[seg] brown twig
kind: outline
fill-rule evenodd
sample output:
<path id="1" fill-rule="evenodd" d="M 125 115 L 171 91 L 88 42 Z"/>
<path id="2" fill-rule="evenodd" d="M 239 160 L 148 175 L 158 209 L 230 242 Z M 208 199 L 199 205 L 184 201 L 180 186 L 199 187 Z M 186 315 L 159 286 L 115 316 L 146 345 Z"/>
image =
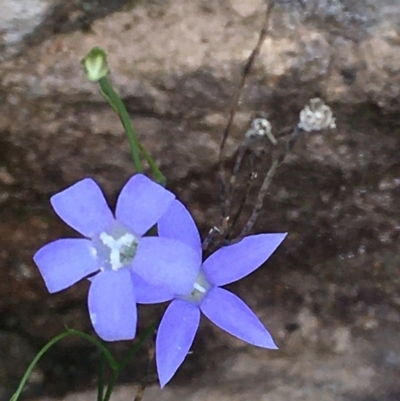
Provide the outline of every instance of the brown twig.
<path id="1" fill-rule="evenodd" d="M 229 184 L 226 189 L 225 195 L 225 199 L 224 212 L 226 216 L 229 216 L 231 212 L 231 205 L 234 193 L 235 186 L 239 171 L 247 150 L 248 148 L 246 139 L 240 145 L 230 179 Z"/>
<path id="2" fill-rule="evenodd" d="M 271 183 L 279 166 L 284 162 L 288 154 L 294 146 L 299 136 L 299 130 L 297 126 L 295 126 L 291 133 L 284 149 L 284 150 L 274 156 L 271 166 L 265 177 L 260 189 L 252 212 L 247 222 L 238 237 L 233 242 L 237 242 L 249 234 L 253 227 L 263 206 L 264 199 Z"/>
<path id="3" fill-rule="evenodd" d="M 259 53 L 262 45 L 268 34 L 269 23 L 272 10 L 275 4 L 275 1 L 269 1 L 267 5 L 264 25 L 260 32 L 258 42 L 250 55 L 243 69 L 241 79 L 238 87 L 233 97 L 231 102 L 229 116 L 227 124 L 224 130 L 219 150 L 219 175 L 221 191 L 222 220 L 228 216 L 229 210 L 226 210 L 226 205 L 225 201 L 227 194 L 227 184 L 225 172 L 225 146 L 232 127 L 235 114 L 236 114 L 242 92 L 247 78 L 250 73 L 255 60 Z"/>
<path id="4" fill-rule="evenodd" d="M 219 226 L 213 226 L 210 230 L 207 236 L 204 240 L 202 244 L 202 249 L 204 250 L 202 251 L 206 253 L 210 251 L 209 247 L 214 243 L 216 242 L 220 242 L 221 241 L 216 241 L 217 238 L 226 238 L 226 233 L 228 233 L 229 229 L 229 221 L 230 219 L 228 215 L 227 217 L 223 219 Z"/>
<path id="5" fill-rule="evenodd" d="M 249 198 L 251 189 L 252 189 L 255 178 L 257 178 L 257 172 L 253 171 L 252 170 L 247 179 L 245 192 L 240 202 L 237 210 L 230 226 L 230 232 L 231 232 L 235 229 L 236 225 L 238 222 L 241 214 Z"/>
<path id="6" fill-rule="evenodd" d="M 155 350 L 154 349 L 154 344 L 152 341 L 150 347 L 149 345 L 148 354 L 148 363 L 146 377 L 143 381 L 143 382 L 139 384 L 136 395 L 134 399 L 134 401 L 142 401 L 144 394 L 144 392 L 146 388 L 150 381 L 150 377 L 152 373 L 152 367 L 154 359 Z"/>
<path id="7" fill-rule="evenodd" d="M 278 158 L 275 158 L 272 163 L 271 167 L 266 175 L 262 184 L 260 188 L 258 196 L 251 215 L 248 221 L 242 230 L 239 236 L 236 240 L 239 240 L 243 238 L 250 232 L 254 225 L 260 211 L 262 209 L 264 198 L 270 185 L 278 167 L 280 164 Z"/>

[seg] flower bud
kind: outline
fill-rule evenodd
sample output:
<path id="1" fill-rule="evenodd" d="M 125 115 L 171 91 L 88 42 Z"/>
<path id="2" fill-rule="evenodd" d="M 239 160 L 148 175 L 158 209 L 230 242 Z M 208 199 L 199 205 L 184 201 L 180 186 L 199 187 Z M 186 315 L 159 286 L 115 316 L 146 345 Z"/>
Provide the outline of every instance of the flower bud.
<path id="1" fill-rule="evenodd" d="M 91 81 L 96 82 L 103 78 L 108 74 L 109 70 L 107 59 L 107 54 L 102 48 L 98 47 L 94 47 L 82 60 L 81 62 L 84 67 L 87 78 Z"/>

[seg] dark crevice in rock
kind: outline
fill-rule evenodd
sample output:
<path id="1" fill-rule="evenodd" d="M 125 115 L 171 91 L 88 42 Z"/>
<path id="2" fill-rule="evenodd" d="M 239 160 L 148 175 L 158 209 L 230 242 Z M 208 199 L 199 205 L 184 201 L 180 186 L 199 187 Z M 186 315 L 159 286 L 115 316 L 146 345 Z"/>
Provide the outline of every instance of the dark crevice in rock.
<path id="1" fill-rule="evenodd" d="M 111 1 L 105 0 L 74 0 L 72 1 L 57 1 L 51 12 L 44 20 L 39 27 L 26 37 L 26 45 L 31 46 L 35 46 L 39 44 L 44 40 L 54 35 L 69 33 L 77 30 L 90 31 L 91 24 L 95 21 L 120 10 L 125 6 L 134 7 L 137 1 L 133 0 L 115 0 Z"/>

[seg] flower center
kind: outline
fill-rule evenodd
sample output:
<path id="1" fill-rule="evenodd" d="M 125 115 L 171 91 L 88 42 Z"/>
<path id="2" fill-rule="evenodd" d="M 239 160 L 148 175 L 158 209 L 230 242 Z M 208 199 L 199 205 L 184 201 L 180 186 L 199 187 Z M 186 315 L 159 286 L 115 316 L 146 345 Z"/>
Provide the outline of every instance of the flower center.
<path id="1" fill-rule="evenodd" d="M 123 267 L 130 265 L 136 253 L 139 241 L 139 237 L 134 234 L 128 229 L 120 223 L 116 222 L 110 228 L 93 238 L 92 241 L 94 247 L 102 270 L 118 270 Z"/>
<path id="2" fill-rule="evenodd" d="M 180 299 L 197 304 L 200 304 L 212 286 L 209 282 L 204 273 L 200 270 L 200 271 L 193 286 L 193 289 L 189 295 L 179 296 Z"/>

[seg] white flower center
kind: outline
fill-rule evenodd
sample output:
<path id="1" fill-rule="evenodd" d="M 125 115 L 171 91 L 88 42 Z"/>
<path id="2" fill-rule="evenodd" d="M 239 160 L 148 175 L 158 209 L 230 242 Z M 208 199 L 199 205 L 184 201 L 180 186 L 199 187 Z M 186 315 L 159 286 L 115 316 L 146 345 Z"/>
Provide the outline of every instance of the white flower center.
<path id="1" fill-rule="evenodd" d="M 119 223 L 115 223 L 113 226 L 92 239 L 92 242 L 95 249 L 100 264 L 100 268 L 109 270 L 110 269 L 115 271 L 121 268 L 131 264 L 136 252 L 139 241 L 139 237 L 134 234 L 128 229 Z"/>
<path id="2" fill-rule="evenodd" d="M 193 286 L 193 289 L 190 294 L 182 296 L 179 296 L 179 298 L 183 299 L 183 300 L 198 304 L 200 304 L 212 286 L 209 282 L 204 273 L 200 270 L 200 271 Z"/>

